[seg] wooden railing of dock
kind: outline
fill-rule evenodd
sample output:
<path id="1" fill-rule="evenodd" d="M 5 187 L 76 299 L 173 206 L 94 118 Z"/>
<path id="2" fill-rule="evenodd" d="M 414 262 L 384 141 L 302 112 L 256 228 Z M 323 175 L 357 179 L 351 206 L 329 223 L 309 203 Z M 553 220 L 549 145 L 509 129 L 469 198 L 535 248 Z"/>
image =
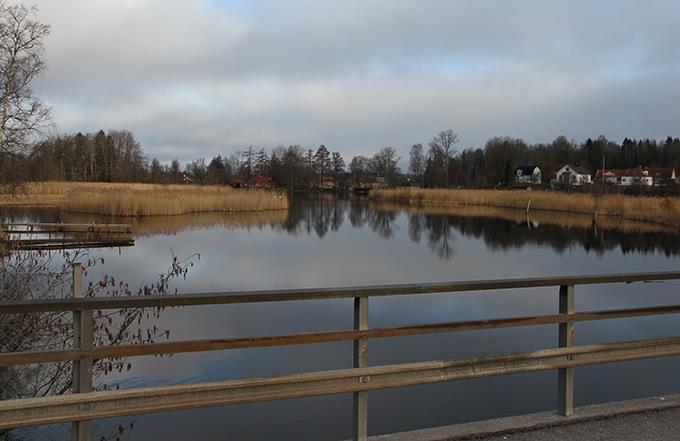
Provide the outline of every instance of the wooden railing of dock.
<path id="1" fill-rule="evenodd" d="M 83 224 L 51 223 L 1 223 L 0 228 L 0 244 L 10 249 L 17 250 L 59 250 L 83 248 L 120 247 L 134 246 L 132 225 L 126 224 L 99 224 L 95 223 Z"/>
<path id="2" fill-rule="evenodd" d="M 639 308 L 577 312 L 574 308 L 575 287 L 579 285 L 606 284 L 679 280 L 680 272 L 667 272 L 470 281 L 360 287 L 207 293 L 161 296 L 119 297 L 82 297 L 82 267 L 77 263 L 73 269 L 74 275 L 73 298 L 0 302 L 0 315 L 73 311 L 74 346 L 70 349 L 0 354 L 0 367 L 27 364 L 72 361 L 74 365 L 73 394 L 68 395 L 0 401 L 0 429 L 6 429 L 63 422 L 73 422 L 73 438 L 80 440 L 90 439 L 90 421 L 94 419 L 205 407 L 345 393 L 353 393 L 353 439 L 366 441 L 368 430 L 368 394 L 370 390 L 547 370 L 558 370 L 557 411 L 566 417 L 573 413 L 574 367 L 648 358 L 680 355 L 680 336 L 574 347 L 574 327 L 576 322 L 659 315 L 680 313 L 680 304 Z M 345 330 L 259 337 L 179 341 L 117 346 L 93 346 L 93 311 L 130 308 L 157 308 L 183 306 L 325 300 L 354 299 L 354 328 Z M 340 341 L 354 341 L 354 368 L 270 377 L 109 391 L 92 392 L 92 366 L 94 360 L 151 355 L 322 343 Z M 554 314 L 395 327 L 369 328 L 369 298 L 391 296 L 532 288 L 557 287 L 558 313 Z M 559 328 L 557 347 L 535 351 L 455 360 L 369 366 L 368 351 L 370 339 L 497 328 L 507 328 L 555 324 Z"/>

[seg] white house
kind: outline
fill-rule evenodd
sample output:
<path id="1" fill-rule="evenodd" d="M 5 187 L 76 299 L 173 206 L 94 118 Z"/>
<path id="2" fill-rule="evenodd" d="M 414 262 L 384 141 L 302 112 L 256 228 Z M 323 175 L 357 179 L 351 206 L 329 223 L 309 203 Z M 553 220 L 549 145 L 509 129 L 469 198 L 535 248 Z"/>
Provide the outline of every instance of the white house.
<path id="1" fill-rule="evenodd" d="M 674 169 L 669 172 L 665 169 L 650 169 L 639 167 L 632 169 L 615 169 L 605 170 L 603 175 L 602 170 L 598 170 L 596 177 L 597 182 L 601 182 L 604 175 L 604 183 L 624 187 L 636 185 L 639 186 L 665 185 L 674 181 Z"/>
<path id="2" fill-rule="evenodd" d="M 540 184 L 542 179 L 541 175 L 541 171 L 539 167 L 535 165 L 518 166 L 515 171 L 515 182 L 521 184 Z"/>
<path id="3" fill-rule="evenodd" d="M 579 165 L 567 164 L 556 172 L 556 182 L 562 185 L 569 186 L 579 186 L 593 183 L 590 171 Z"/>

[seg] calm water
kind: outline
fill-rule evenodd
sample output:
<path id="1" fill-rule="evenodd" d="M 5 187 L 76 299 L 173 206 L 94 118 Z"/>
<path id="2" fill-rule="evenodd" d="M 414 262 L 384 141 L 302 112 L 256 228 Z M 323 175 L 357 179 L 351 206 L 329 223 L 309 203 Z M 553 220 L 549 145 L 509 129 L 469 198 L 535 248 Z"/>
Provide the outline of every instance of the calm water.
<path id="1" fill-rule="evenodd" d="M 186 279 L 174 284 L 182 292 L 191 292 L 402 283 L 556 275 L 678 270 L 680 237 L 666 231 L 628 233 L 574 224 L 438 214 L 374 208 L 359 199 L 316 198 L 295 200 L 289 213 L 250 216 L 213 214 L 138 221 L 134 228 L 141 234 L 133 248 L 97 251 L 107 263 L 89 276 L 94 279 L 106 273 L 139 285 L 165 270 L 173 253 L 179 257 L 201 253 Z M 370 392 L 369 397 L 369 432 L 377 434 L 553 409 L 556 401 L 556 371 Z M 350 438 L 352 399 L 350 394 L 333 396 L 139 416 L 127 439 L 232 439 L 337 440 Z M 123 388 L 221 380 L 352 367 L 352 343 L 334 343 L 308 346 L 239 350 L 134 359 L 131 372 L 104 379 Z M 165 311 L 155 325 L 170 330 L 172 339 L 253 336 L 352 328 L 352 301 L 330 301 L 200 307 Z M 410 296 L 370 300 L 370 326 L 377 327 L 550 313 L 557 311 L 557 288 Z M 557 340 L 556 326 L 477 331 L 370 341 L 369 358 L 372 365 L 489 355 L 553 347 Z M 576 369 L 576 405 L 680 392 L 677 357 Z M 677 303 L 678 283 L 664 283 L 576 287 L 576 310 L 610 309 Z M 676 316 L 576 323 L 576 344 L 581 344 L 680 335 L 680 325 Z M 14 220 L 80 222 L 90 219 L 49 209 L 4 211 Z M 128 422 L 124 418 L 100 424 Z"/>

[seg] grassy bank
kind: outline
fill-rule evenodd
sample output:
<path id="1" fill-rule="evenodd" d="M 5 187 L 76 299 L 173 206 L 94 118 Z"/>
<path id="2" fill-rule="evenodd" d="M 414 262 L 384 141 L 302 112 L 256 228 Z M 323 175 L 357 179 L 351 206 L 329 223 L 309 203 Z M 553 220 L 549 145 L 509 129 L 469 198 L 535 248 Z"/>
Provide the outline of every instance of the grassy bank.
<path id="1" fill-rule="evenodd" d="M 369 197 L 376 201 L 387 201 L 403 203 L 411 205 L 434 206 L 481 206 L 503 208 L 541 210 L 570 213 L 579 213 L 594 216 L 615 216 L 630 220 L 650 222 L 678 227 L 680 223 L 680 198 L 648 197 L 639 197 L 619 195 L 596 195 L 585 193 L 574 193 L 568 194 L 545 191 L 501 190 L 451 190 L 429 189 L 393 189 L 371 191 Z"/>
<path id="2" fill-rule="evenodd" d="M 259 211 L 287 209 L 288 203 L 286 195 L 262 190 L 238 190 L 222 186 L 132 184 L 49 182 L 25 184 L 11 194 L 7 193 L 0 196 L 0 205 L 58 206 L 68 211 L 115 216 L 139 216 L 172 215 L 191 213 L 223 211 Z"/>

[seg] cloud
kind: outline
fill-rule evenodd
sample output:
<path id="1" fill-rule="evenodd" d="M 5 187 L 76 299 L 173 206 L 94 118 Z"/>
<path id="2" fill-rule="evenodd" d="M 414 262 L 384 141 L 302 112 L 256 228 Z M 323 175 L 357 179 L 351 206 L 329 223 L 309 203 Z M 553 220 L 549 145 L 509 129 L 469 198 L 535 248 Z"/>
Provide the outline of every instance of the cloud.
<path id="1" fill-rule="evenodd" d="M 126 0 L 38 1 L 41 19 L 54 27 L 47 44 L 48 69 L 36 91 L 55 108 L 55 121 L 62 131 L 126 128 L 137 134 L 149 156 L 181 160 L 225 154 L 252 144 L 266 147 L 295 143 L 310 147 L 325 144 L 347 156 L 371 153 L 385 145 L 396 146 L 404 157 L 411 143 L 428 141 L 439 129 L 452 128 L 460 134 L 461 147 L 482 146 L 488 137 L 499 135 L 521 136 L 531 142 L 548 141 L 560 134 L 579 139 L 604 134 L 614 138 L 677 135 L 680 53 L 680 30 L 674 23 L 680 4 L 661 1 L 638 2 L 633 0 L 593 2 L 431 0 L 416 3 L 405 0 L 290 1 Z"/>

